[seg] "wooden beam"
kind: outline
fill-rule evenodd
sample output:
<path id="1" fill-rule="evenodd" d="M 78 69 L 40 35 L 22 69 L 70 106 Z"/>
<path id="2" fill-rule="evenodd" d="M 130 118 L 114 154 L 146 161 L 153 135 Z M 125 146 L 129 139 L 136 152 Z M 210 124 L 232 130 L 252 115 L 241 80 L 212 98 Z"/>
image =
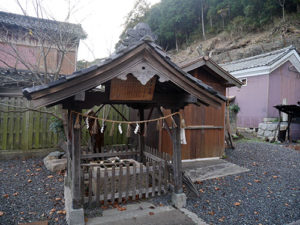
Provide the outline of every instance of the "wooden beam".
<path id="1" fill-rule="evenodd" d="M 139 162 L 144 162 L 144 153 L 143 155 L 145 148 L 145 141 L 143 133 L 144 135 L 144 127 L 145 129 L 144 123 L 141 123 L 140 126 L 140 132 L 138 138 L 138 148 L 140 149 L 138 149 L 140 153 L 138 158 Z M 144 108 L 139 108 L 139 117 L 140 121 L 144 120 Z"/>
<path id="2" fill-rule="evenodd" d="M 97 158 L 106 157 L 123 156 L 130 156 L 139 154 L 139 151 L 129 151 L 127 152 L 113 152 L 99 153 L 89 154 L 81 155 L 81 159 L 88 159 Z"/>
<path id="3" fill-rule="evenodd" d="M 180 132 L 180 125 L 179 127 L 180 121 L 180 116 L 177 114 L 173 116 L 173 118 L 176 124 L 178 124 L 178 126 L 177 127 L 173 127 L 172 131 L 173 151 L 173 166 L 174 186 L 174 192 L 177 193 L 181 193 L 183 192 L 182 181 L 182 170 L 181 151 Z M 173 113 L 180 111 L 177 109 L 171 111 Z"/>
<path id="4" fill-rule="evenodd" d="M 80 179 L 80 174 L 81 166 L 80 168 L 81 142 L 81 129 L 78 129 L 74 128 L 74 124 L 76 120 L 76 114 L 73 113 L 72 116 L 72 122 L 71 120 L 72 126 L 72 184 L 71 188 L 72 194 L 72 204 L 74 209 L 82 208 L 81 204 L 81 200 Z M 76 111 L 81 112 L 81 109 Z M 80 124 L 80 119 L 79 122 Z"/>

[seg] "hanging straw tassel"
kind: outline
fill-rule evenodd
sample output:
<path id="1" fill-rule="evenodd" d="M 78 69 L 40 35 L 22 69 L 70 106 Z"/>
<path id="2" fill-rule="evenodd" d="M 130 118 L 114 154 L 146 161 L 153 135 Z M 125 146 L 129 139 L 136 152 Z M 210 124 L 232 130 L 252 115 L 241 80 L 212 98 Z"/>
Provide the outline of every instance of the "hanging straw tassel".
<path id="1" fill-rule="evenodd" d="M 95 118 L 94 123 L 92 127 L 91 133 L 93 134 L 97 134 L 98 132 L 98 120 L 96 119 Z"/>
<path id="2" fill-rule="evenodd" d="M 75 129 L 80 129 L 79 116 L 79 114 L 77 114 L 76 120 L 74 126 Z"/>
<path id="3" fill-rule="evenodd" d="M 173 127 L 176 128 L 177 126 L 177 125 L 173 117 L 174 116 L 171 116 Z"/>
<path id="4" fill-rule="evenodd" d="M 159 120 L 157 120 L 156 129 L 158 132 L 160 130 L 161 126 L 161 121 Z"/>
<path id="5" fill-rule="evenodd" d="M 127 128 L 126 137 L 130 137 L 131 135 L 131 124 L 128 124 Z"/>
<path id="6" fill-rule="evenodd" d="M 113 121 L 112 126 L 110 130 L 109 136 L 113 136 L 115 123 Z"/>
<path id="7" fill-rule="evenodd" d="M 122 134 L 123 133 L 121 123 L 119 123 L 118 128 L 120 134 Z"/>
<path id="8" fill-rule="evenodd" d="M 181 121 L 181 128 L 186 128 L 186 126 L 184 118 L 182 118 Z"/>
<path id="9" fill-rule="evenodd" d="M 143 136 L 146 137 L 147 135 L 147 123 L 145 123 L 144 126 L 144 132 Z"/>

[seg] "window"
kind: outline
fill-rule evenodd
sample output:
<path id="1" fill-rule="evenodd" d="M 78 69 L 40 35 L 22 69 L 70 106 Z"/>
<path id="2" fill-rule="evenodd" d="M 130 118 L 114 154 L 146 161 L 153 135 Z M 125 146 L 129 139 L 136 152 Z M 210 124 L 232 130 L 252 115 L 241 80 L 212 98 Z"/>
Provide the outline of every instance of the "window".
<path id="1" fill-rule="evenodd" d="M 242 81 L 242 86 L 247 86 L 247 78 L 240 79 L 241 83 Z"/>

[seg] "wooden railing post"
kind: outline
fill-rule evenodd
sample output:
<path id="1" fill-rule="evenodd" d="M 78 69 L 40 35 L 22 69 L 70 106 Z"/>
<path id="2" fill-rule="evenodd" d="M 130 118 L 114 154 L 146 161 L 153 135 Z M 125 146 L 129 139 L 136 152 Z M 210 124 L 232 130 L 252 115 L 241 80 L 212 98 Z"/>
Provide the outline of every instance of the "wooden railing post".
<path id="1" fill-rule="evenodd" d="M 77 116 L 74 112 L 72 115 L 71 125 L 72 129 L 72 184 L 72 189 L 71 187 L 72 193 L 72 204 L 74 209 L 82 208 L 81 207 L 81 203 L 80 198 L 81 200 L 80 194 L 81 196 L 80 185 L 80 169 L 81 171 L 80 165 L 81 145 L 81 129 L 77 129 L 73 126 L 76 120 L 76 116 Z M 82 120 L 79 120 L 79 125 L 81 121 Z"/>
<path id="2" fill-rule="evenodd" d="M 177 114 L 173 116 L 174 122 L 176 123 L 177 127 L 173 127 L 172 132 L 173 152 L 173 167 L 174 185 L 174 191 L 176 194 L 181 193 L 183 192 L 182 183 L 182 170 L 181 151 L 180 132 L 180 118 L 178 114 Z M 180 110 L 172 110 L 172 113 L 178 112 Z"/>

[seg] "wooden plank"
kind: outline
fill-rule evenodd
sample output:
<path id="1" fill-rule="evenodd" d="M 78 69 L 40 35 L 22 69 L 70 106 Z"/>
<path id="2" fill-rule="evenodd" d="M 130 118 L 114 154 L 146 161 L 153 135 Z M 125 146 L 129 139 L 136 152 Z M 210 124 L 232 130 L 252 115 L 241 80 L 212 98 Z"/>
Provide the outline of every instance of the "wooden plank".
<path id="1" fill-rule="evenodd" d="M 141 194 L 145 194 L 146 192 L 150 192 L 152 191 L 152 187 L 147 187 L 149 188 L 144 188 L 141 190 Z M 120 194 L 121 198 L 125 198 L 126 194 L 126 192 L 123 192 Z M 100 195 L 100 201 L 104 200 L 104 195 Z M 85 196 L 84 201 L 85 203 L 89 201 L 87 196 L 86 198 Z M 110 193 L 109 193 L 107 197 L 109 200 L 112 197 Z M 92 196 L 92 202 L 96 200 L 96 197 L 94 196 Z M 131 191 L 130 190 L 129 195 L 132 195 L 133 193 L 133 191 Z M 158 190 L 157 186 L 155 189 L 156 193 Z M 165 192 L 167 191 L 163 189 L 162 191 Z M 139 192 L 138 194 L 140 194 Z"/>
<path id="2" fill-rule="evenodd" d="M 139 179 L 138 192 L 139 190 L 139 199 L 143 198 L 142 197 L 142 191 L 141 191 L 143 188 L 143 178 L 144 176 L 143 165 L 144 164 L 140 163 Z"/>
<path id="3" fill-rule="evenodd" d="M 162 181 L 161 183 L 162 177 L 162 162 L 159 162 L 158 171 L 158 196 L 162 195 L 161 194 L 161 189 Z"/>
<path id="4" fill-rule="evenodd" d="M 107 169 L 105 166 L 104 175 L 104 181 L 103 185 L 104 189 L 104 205 L 107 206 L 107 202 L 108 192 L 107 188 L 108 184 L 107 186 L 108 181 L 107 183 L 108 175 Z"/>
<path id="5" fill-rule="evenodd" d="M 115 166 L 113 166 L 112 169 L 111 184 L 111 202 L 113 203 L 115 199 L 115 182 L 116 178 L 115 173 Z"/>
<path id="6" fill-rule="evenodd" d="M 81 146 L 81 130 L 79 129 L 75 129 L 74 127 L 74 123 L 76 119 L 76 115 L 74 114 L 71 116 L 73 117 L 72 124 L 72 186 L 71 186 L 73 201 L 72 200 L 73 206 L 73 208 L 76 209 L 81 207 L 80 200 L 80 172 L 81 168 L 80 164 Z"/>
<path id="7" fill-rule="evenodd" d="M 132 152 L 111 152 L 101 153 L 89 154 L 83 155 L 82 154 L 81 159 L 89 159 L 102 157 L 106 157 L 123 156 L 130 156 L 135 155 L 139 153 L 138 151 L 134 151 Z"/>
<path id="8" fill-rule="evenodd" d="M 143 153 L 145 149 L 145 140 L 143 135 L 145 126 L 144 127 L 144 123 L 143 123 L 141 124 L 140 125 L 140 131 L 138 137 L 138 150 L 140 154 L 139 153 L 138 161 L 140 162 L 144 162 L 143 156 L 145 155 Z M 144 110 L 143 108 L 139 108 L 139 117 L 140 121 L 143 121 L 144 119 Z"/>
<path id="9" fill-rule="evenodd" d="M 180 128 L 178 125 L 177 127 L 172 129 L 173 152 L 173 177 L 174 181 L 175 193 L 181 193 L 183 192 L 182 185 L 182 169 L 181 152 L 180 133 Z M 173 116 L 173 118 L 176 124 L 180 124 L 180 118 L 178 114 L 177 114 Z M 178 111 L 179 110 L 172 110 L 172 113 L 174 113 Z"/>
<path id="10" fill-rule="evenodd" d="M 122 203 L 122 183 L 123 171 L 123 167 L 124 166 L 120 165 L 119 170 L 119 183 L 118 194 L 119 192 L 118 200 L 119 204 Z"/>
<path id="11" fill-rule="evenodd" d="M 84 202 L 85 193 L 84 182 L 84 175 L 83 170 L 80 175 L 81 181 L 80 186 L 81 184 L 81 204 L 85 203 Z"/>
<path id="12" fill-rule="evenodd" d="M 89 168 L 88 184 L 88 197 L 89 201 L 88 202 L 90 208 L 92 205 L 92 167 Z M 74 177 L 73 178 L 74 180 Z"/>
<path id="13" fill-rule="evenodd" d="M 146 192 L 145 196 L 147 199 L 149 195 L 148 191 L 149 193 L 148 187 L 149 189 L 149 162 L 146 162 L 146 175 L 145 173 L 146 181 L 145 179 Z"/>
<path id="14" fill-rule="evenodd" d="M 2 114 L 3 116 L 2 136 L 2 150 L 6 150 L 7 148 L 7 135 L 8 125 L 7 127 L 8 119 L 8 113 L 4 113 Z M 3 105 L 3 110 L 6 111 L 10 110 L 8 106 L 5 106 L 9 104 L 8 99 L 6 96 L 4 99 L 3 97 L 3 102 L 5 105 L 4 107 Z"/>
<path id="15" fill-rule="evenodd" d="M 150 153 L 146 152 L 144 152 L 144 154 L 146 157 L 151 159 L 151 160 L 159 162 L 164 161 L 164 160 Z"/>
<path id="16" fill-rule="evenodd" d="M 152 166 L 152 197 L 156 196 L 155 195 L 155 177 L 156 163 L 157 162 L 153 161 Z"/>
<path id="17" fill-rule="evenodd" d="M 189 126 L 185 127 L 185 129 L 190 130 L 206 129 L 222 129 L 225 127 L 223 126 L 206 125 L 192 125 L 194 126 Z"/>
<path id="18" fill-rule="evenodd" d="M 132 199 L 135 200 L 136 198 L 136 189 L 137 185 L 136 180 L 136 165 L 134 162 L 133 167 L 133 178 L 132 182 L 133 194 Z"/>
<path id="19" fill-rule="evenodd" d="M 101 177 L 100 176 L 100 167 L 98 167 L 97 170 L 97 178 L 96 193 L 96 206 L 99 207 L 100 205 L 100 184 L 101 186 L 100 181 Z"/>
<path id="20" fill-rule="evenodd" d="M 126 201 L 128 201 L 128 197 L 130 184 L 130 171 L 129 164 L 127 164 L 126 167 Z"/>

